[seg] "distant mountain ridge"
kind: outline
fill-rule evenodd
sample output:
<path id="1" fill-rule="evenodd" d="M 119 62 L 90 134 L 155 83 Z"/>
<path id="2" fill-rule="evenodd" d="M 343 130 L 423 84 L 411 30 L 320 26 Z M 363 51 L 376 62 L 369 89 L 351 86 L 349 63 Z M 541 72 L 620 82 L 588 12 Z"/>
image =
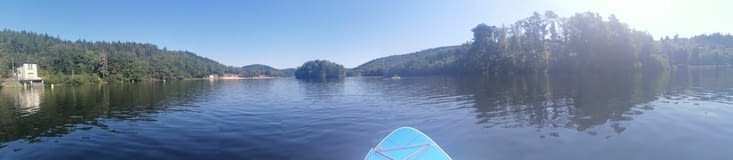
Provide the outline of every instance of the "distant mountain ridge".
<path id="1" fill-rule="evenodd" d="M 352 69 L 350 75 L 353 76 L 375 76 L 412 75 L 421 75 L 444 74 L 458 67 L 455 63 L 462 55 L 468 49 L 468 45 L 459 45 L 455 46 L 448 46 L 428 49 L 412 53 L 398 55 L 394 55 L 375 59 L 360 65 Z"/>
<path id="2" fill-rule="evenodd" d="M 226 71 L 228 73 L 238 74 L 239 75 L 243 77 L 262 77 L 260 76 L 269 77 L 290 77 L 294 76 L 294 70 L 296 70 L 291 68 L 283 69 L 277 69 L 267 65 L 259 64 L 251 64 L 253 65 L 248 65 L 241 67 L 228 67 Z"/>
<path id="3" fill-rule="evenodd" d="M 258 76 L 279 77 L 290 77 L 294 76 L 294 72 L 290 73 L 287 69 L 281 70 L 282 69 L 277 69 L 273 67 L 267 65 L 259 64 L 255 64 L 251 65 L 243 66 L 242 68 L 245 72 L 244 76 L 252 77 L 254 76 Z"/>

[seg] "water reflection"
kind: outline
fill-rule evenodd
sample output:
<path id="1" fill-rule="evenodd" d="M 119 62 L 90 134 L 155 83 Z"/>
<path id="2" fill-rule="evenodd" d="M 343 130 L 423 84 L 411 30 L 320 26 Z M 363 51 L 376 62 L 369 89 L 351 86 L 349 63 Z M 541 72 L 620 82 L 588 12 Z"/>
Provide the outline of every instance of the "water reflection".
<path id="1" fill-rule="evenodd" d="M 311 81 L 297 80 L 298 85 L 301 93 L 305 95 L 306 100 L 311 102 L 318 101 L 326 101 L 331 100 L 335 97 L 344 94 L 345 81 Z"/>
<path id="2" fill-rule="evenodd" d="M 597 131 L 589 130 L 596 126 L 605 125 L 611 128 L 613 132 L 620 133 L 626 129 L 621 122 L 633 119 L 632 115 L 640 114 L 643 112 L 631 109 L 636 105 L 649 102 L 655 100 L 657 95 L 661 94 L 667 80 L 668 74 L 652 74 L 630 73 L 626 74 L 603 75 L 599 74 L 582 74 L 550 75 L 544 74 L 487 78 L 462 79 L 458 81 L 460 93 L 473 95 L 479 124 L 483 124 L 487 127 L 504 127 L 509 128 L 526 127 L 547 128 L 572 128 L 595 135 Z M 550 136 L 558 136 L 558 133 L 551 133 Z"/>
<path id="3" fill-rule="evenodd" d="M 94 85 L 82 86 L 56 86 L 53 90 L 41 88 L 23 89 L 5 88 L 1 90 L 0 99 L 0 143 L 22 139 L 31 143 L 42 142 L 41 137 L 53 137 L 62 136 L 77 130 L 88 130 L 95 127 L 112 132 L 120 132 L 108 127 L 105 122 L 110 120 L 129 121 L 156 121 L 152 116 L 156 113 L 180 109 L 171 106 L 185 103 L 193 98 L 207 93 L 206 88 L 212 85 L 205 81 L 180 81 L 178 82 L 156 83 L 124 84 Z"/>
<path id="4" fill-rule="evenodd" d="M 2 91 L 2 98 L 12 99 L 15 103 L 8 106 L 14 106 L 15 114 L 22 117 L 34 114 L 40 110 L 41 100 L 42 96 L 44 92 L 44 87 L 32 87 L 28 88 L 9 88 Z"/>
<path id="5" fill-rule="evenodd" d="M 466 146 L 475 148 L 501 146 L 512 154 L 511 148 L 527 149 L 554 147 L 559 150 L 578 150 L 569 145 L 593 145 L 604 138 L 614 137 L 619 148 L 639 147 L 631 137 L 652 138 L 681 126 L 689 130 L 712 130 L 699 135 L 716 136 L 718 132 L 709 127 L 700 129 L 693 125 L 709 123 L 707 117 L 696 115 L 669 115 L 669 108 L 691 107 L 695 103 L 719 105 L 733 102 L 733 74 L 729 71 L 686 71 L 682 72 L 655 74 L 630 73 L 610 75 L 588 74 L 545 74 L 492 77 L 403 77 L 398 80 L 378 78 L 351 78 L 344 81 L 324 83 L 309 82 L 292 79 L 221 81 L 172 81 L 156 83 L 117 84 L 82 86 L 58 86 L 54 89 L 20 91 L 4 88 L 0 98 L 0 153 L 15 153 L 10 159 L 33 153 L 13 150 L 20 147 L 29 150 L 46 147 L 74 150 L 70 144 L 76 144 L 76 152 L 87 154 L 89 150 L 111 152 L 100 155 L 115 155 L 124 158 L 142 152 L 160 157 L 143 159 L 164 159 L 178 156 L 186 158 L 188 152 L 203 158 L 224 152 L 224 159 L 278 157 L 282 159 L 313 156 L 309 159 L 340 159 L 362 153 L 372 143 L 368 137 L 389 132 L 368 128 L 389 128 L 393 126 L 416 125 L 440 138 L 454 152 L 463 150 Z M 712 106 L 709 111 L 724 111 L 729 114 L 724 107 Z M 61 152 L 37 152 L 41 154 L 55 156 Z M 61 143 L 27 144 L 49 140 Z M 341 154 L 313 155 L 313 153 L 337 152 Z M 670 139 L 662 139 L 653 142 L 660 145 Z M 689 105 L 667 105 L 674 103 L 689 103 Z M 698 132 L 680 132 L 673 136 Z M 633 129 L 628 129 L 631 122 L 636 122 Z M 465 155 L 471 155 L 473 150 L 468 149 Z M 23 110 L 36 107 L 32 112 Z M 465 137 L 449 139 L 463 134 Z M 677 116 L 682 118 L 671 118 L 663 116 Z M 661 128 L 653 128 L 660 125 L 668 125 Z"/>
<path id="6" fill-rule="evenodd" d="M 430 105 L 438 107 L 451 107 L 455 109 L 470 109 L 475 112 L 476 124 L 489 128 L 537 128 L 538 132 L 542 132 L 543 128 L 570 128 L 596 136 L 599 132 L 623 133 L 626 129 L 624 121 L 633 120 L 634 116 L 654 108 L 645 104 L 655 100 L 664 93 L 669 81 L 670 73 L 645 74 L 639 73 L 623 73 L 608 75 L 589 73 L 587 74 L 543 74 L 488 77 L 443 77 L 404 78 L 398 81 L 390 80 L 368 81 L 369 88 L 375 88 L 391 101 L 406 102 L 405 106 L 423 106 Z M 541 137 L 550 136 L 560 136 L 558 132 L 550 131 Z"/>

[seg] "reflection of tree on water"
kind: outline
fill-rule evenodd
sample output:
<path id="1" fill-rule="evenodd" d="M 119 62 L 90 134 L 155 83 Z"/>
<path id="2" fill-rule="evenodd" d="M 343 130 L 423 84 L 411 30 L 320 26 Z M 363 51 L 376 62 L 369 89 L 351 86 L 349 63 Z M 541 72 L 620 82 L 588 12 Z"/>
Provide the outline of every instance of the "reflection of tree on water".
<path id="1" fill-rule="evenodd" d="M 301 89 L 305 96 L 306 100 L 311 101 L 311 104 L 306 104 L 306 106 L 310 106 L 318 101 L 329 101 L 337 95 L 341 95 L 344 91 L 345 83 L 343 80 L 339 81 L 316 81 L 312 80 L 310 81 L 298 80 L 299 89 Z"/>
<path id="2" fill-rule="evenodd" d="M 508 76 L 493 78 L 480 78 L 462 79 L 457 82 L 460 94 L 469 94 L 475 97 L 474 104 L 480 124 L 485 124 L 489 127 L 503 127 L 512 128 L 533 126 L 539 128 L 574 128 L 580 131 L 586 131 L 593 135 L 597 132 L 587 130 L 596 126 L 607 124 L 617 133 L 622 133 L 625 129 L 619 121 L 632 120 L 628 113 L 640 115 L 639 111 L 631 111 L 635 105 L 653 101 L 662 91 L 666 79 L 665 74 L 645 75 L 639 74 L 618 74 L 612 75 L 586 74 L 565 75 L 561 74 L 551 75 L 536 75 Z"/>
<path id="3" fill-rule="evenodd" d="M 569 128 L 595 135 L 599 133 L 595 130 L 603 126 L 615 133 L 625 132 L 624 121 L 632 120 L 633 116 L 643 113 L 634 107 L 653 101 L 664 92 L 664 88 L 669 80 L 669 73 L 654 74 L 626 73 L 610 75 L 588 73 L 586 74 L 544 74 L 489 77 L 428 77 L 406 78 L 399 81 L 380 81 L 373 83 L 367 83 L 369 88 L 376 88 L 386 95 L 383 96 L 399 101 L 405 101 L 410 105 L 427 103 L 444 105 L 450 104 L 460 108 L 468 107 L 475 110 L 477 123 L 486 127 L 521 128 L 535 127 L 539 129 L 544 128 Z M 550 133 L 551 136 L 559 136 L 559 133 Z"/>
<path id="4" fill-rule="evenodd" d="M 711 101 L 721 103 L 730 104 L 733 100 L 733 74 L 733 67 L 721 67 L 717 69 L 702 69 L 680 70 L 673 73 L 673 77 L 670 82 L 670 85 L 666 88 L 666 92 L 664 98 L 668 100 L 688 100 Z"/>
<path id="5" fill-rule="evenodd" d="M 41 137 L 51 137 L 65 135 L 76 130 L 89 130 L 95 127 L 113 132 L 118 132 L 106 126 L 104 121 L 115 120 L 131 121 L 144 120 L 151 120 L 150 114 L 167 110 L 169 106 L 175 106 L 175 104 L 185 103 L 196 97 L 207 92 L 201 91 L 209 85 L 204 81 L 182 81 L 178 82 L 137 84 L 126 84 L 122 85 L 116 84 L 101 85 L 57 87 L 53 90 L 38 90 L 19 92 L 12 91 L 6 88 L 1 90 L 0 99 L 0 149 L 3 143 L 20 139 L 24 139 L 31 143 L 39 142 Z M 14 108 L 25 109 L 34 107 L 33 114 L 19 114 L 25 112 Z M 103 122 L 100 117 L 105 118 Z M 161 105 L 164 103 L 169 105 Z"/>

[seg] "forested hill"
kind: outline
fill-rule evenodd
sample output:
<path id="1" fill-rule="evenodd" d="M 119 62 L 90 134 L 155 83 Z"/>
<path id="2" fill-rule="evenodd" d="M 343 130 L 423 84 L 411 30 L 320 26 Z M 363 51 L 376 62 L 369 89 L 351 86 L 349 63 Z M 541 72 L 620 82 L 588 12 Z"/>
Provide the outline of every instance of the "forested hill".
<path id="1" fill-rule="evenodd" d="M 247 77 L 256 77 L 260 76 L 273 77 L 290 77 L 294 76 L 294 69 L 285 69 L 281 70 L 265 65 L 259 64 L 255 64 L 253 65 L 249 65 L 241 67 L 228 67 L 226 72 L 228 73 L 239 74 L 240 76 Z"/>
<path id="2" fill-rule="evenodd" d="M 396 55 L 375 59 L 361 65 L 360 65 L 352 70 L 352 74 L 355 76 L 383 76 L 381 75 L 392 76 L 392 74 L 409 75 L 421 75 L 440 74 L 449 72 L 453 69 L 460 69 L 453 66 L 454 62 L 458 57 L 462 57 L 461 53 L 465 53 L 467 46 L 449 46 L 445 47 L 442 47 L 424 50 L 413 53 L 400 55 Z"/>
<path id="3" fill-rule="evenodd" d="M 290 77 L 295 75 L 293 74 L 289 75 L 278 69 L 276 69 L 270 66 L 259 64 L 256 64 L 252 65 L 242 66 L 243 71 L 241 75 L 248 77 L 264 76 L 271 77 Z"/>
<path id="4" fill-rule="evenodd" d="M 691 66 L 703 66 L 726 65 L 733 65 L 733 35 L 727 34 L 714 33 L 709 35 L 700 35 L 689 38 L 679 38 L 678 36 L 674 36 L 671 38 L 666 36 L 659 42 L 663 50 L 662 52 L 670 59 L 670 63 L 674 65 L 683 67 L 688 65 Z"/>
<path id="5" fill-rule="evenodd" d="M 459 74 L 497 74 L 518 73 L 563 72 L 618 73 L 636 71 L 655 72 L 690 66 L 733 65 L 733 36 L 729 34 L 715 34 L 695 36 L 691 38 L 667 37 L 656 40 L 648 33 L 632 29 L 613 15 L 605 18 L 596 13 L 589 12 L 577 13 L 569 17 L 560 17 L 550 10 L 543 13 L 535 13 L 510 25 L 494 26 L 480 24 L 473 28 L 473 40 L 463 45 L 437 48 L 409 54 L 379 58 L 358 66 L 351 71 L 350 75 L 379 76 L 406 75 Z"/>
<path id="6" fill-rule="evenodd" d="M 80 40 L 74 41 L 64 40 L 44 34 L 21 31 L 3 30 L 0 34 L 0 76 L 7 78 L 11 75 L 13 66 L 19 66 L 25 62 L 38 64 L 40 74 L 48 81 L 59 83 L 76 83 L 97 82 L 101 80 L 112 81 L 137 81 L 147 79 L 175 79 L 204 77 L 210 74 L 224 74 L 225 66 L 213 60 L 199 56 L 187 51 L 173 51 L 150 44 L 126 42 L 92 42 Z"/>

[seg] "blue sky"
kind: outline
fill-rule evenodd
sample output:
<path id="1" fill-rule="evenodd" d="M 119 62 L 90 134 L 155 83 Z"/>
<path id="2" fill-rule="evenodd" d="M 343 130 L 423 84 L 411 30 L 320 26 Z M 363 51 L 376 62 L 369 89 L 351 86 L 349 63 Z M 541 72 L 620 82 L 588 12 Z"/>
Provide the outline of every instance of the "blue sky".
<path id="1" fill-rule="evenodd" d="M 672 1 L 658 0 L 613 0 L 603 1 L 581 0 L 553 1 L 505 0 L 492 1 L 464 0 L 371 0 L 367 1 L 337 0 L 243 0 L 239 1 L 171 0 L 134 0 L 116 1 L 78 0 L 56 1 L 17 0 L 4 2 L 0 7 L 0 28 L 44 33 L 70 40 L 83 39 L 97 41 L 129 41 L 155 44 L 162 48 L 191 51 L 199 55 L 213 59 L 227 65 L 240 66 L 251 64 L 264 64 L 279 68 L 297 67 L 307 60 L 324 59 L 353 67 L 375 58 L 391 55 L 409 53 L 430 48 L 464 43 L 471 39 L 470 29 L 480 23 L 495 25 L 509 24 L 528 16 L 534 11 L 552 10 L 562 16 L 568 16 L 577 12 L 590 11 L 597 12 L 606 17 L 613 13 L 622 21 L 639 30 L 647 31 L 657 38 L 664 35 L 679 34 L 684 37 L 705 33 L 720 32 L 733 33 L 733 3 L 722 0 Z"/>

